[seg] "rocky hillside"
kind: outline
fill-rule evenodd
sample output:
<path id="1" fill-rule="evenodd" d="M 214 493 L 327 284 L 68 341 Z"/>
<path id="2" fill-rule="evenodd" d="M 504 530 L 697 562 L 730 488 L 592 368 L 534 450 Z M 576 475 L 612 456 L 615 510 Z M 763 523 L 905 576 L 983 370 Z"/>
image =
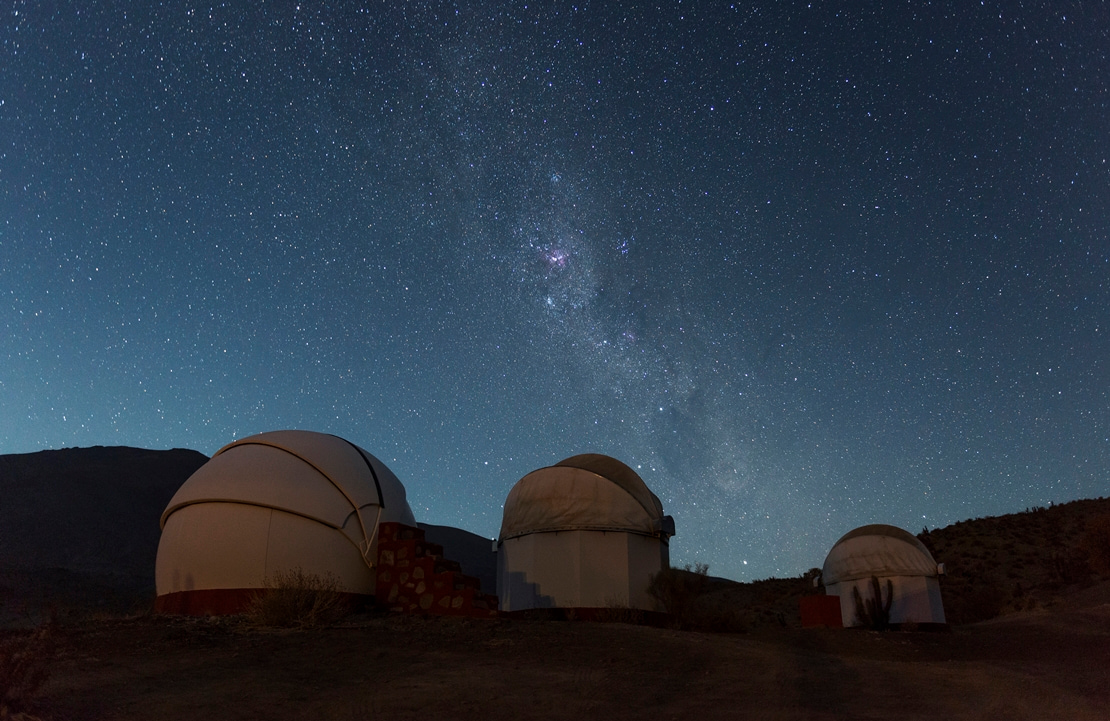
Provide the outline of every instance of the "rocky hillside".
<path id="1" fill-rule="evenodd" d="M 1110 500 L 1102 498 L 1029 509 L 1013 514 L 962 521 L 940 529 L 924 531 L 918 536 L 947 571 L 940 581 L 947 620 L 951 624 L 968 624 L 1015 612 L 1066 607 L 1074 597 L 1102 581 L 1110 580 Z M 824 591 L 812 584 L 817 569 L 800 577 L 740 583 L 710 578 L 704 583 L 690 616 L 690 626 L 707 630 L 750 631 L 778 626 L 793 627 L 800 625 L 798 602 L 802 596 Z"/>
<path id="2" fill-rule="evenodd" d="M 160 532 L 159 517 L 174 493 L 187 478 L 208 459 L 197 451 L 177 449 L 161 451 L 124 447 L 92 447 L 0 456 L 0 595 L 0 609 L 14 610 L 95 597 L 110 605 L 153 590 L 154 561 Z"/>
<path id="3" fill-rule="evenodd" d="M 921 532 L 918 537 L 947 568 L 941 586 L 947 615 L 951 623 L 965 623 L 989 619 L 1008 612 L 1049 607 L 1066 602 L 1067 596 L 1110 576 L 1110 499 L 1100 498 L 1044 507 L 1030 508 L 1020 513 L 963 521 L 941 529 Z"/>

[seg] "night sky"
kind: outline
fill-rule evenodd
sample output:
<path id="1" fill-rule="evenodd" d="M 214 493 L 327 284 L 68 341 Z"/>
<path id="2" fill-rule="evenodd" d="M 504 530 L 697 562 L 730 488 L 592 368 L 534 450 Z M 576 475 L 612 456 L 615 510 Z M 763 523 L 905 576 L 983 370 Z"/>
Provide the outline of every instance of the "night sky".
<path id="1" fill-rule="evenodd" d="M 0 454 L 90 445 L 191 448 L 210 454 L 241 436 L 289 427 L 335 433 L 379 456 L 404 482 L 417 519 L 497 536 L 505 494 L 527 472 L 581 452 L 609 453 L 636 468 L 677 522 L 671 559 L 739 580 L 795 575 L 820 564 L 838 536 L 869 521 L 911 530 L 1110 493 L 1110 5 L 1105 2 L 663 3 L 655 10 L 614 3 L 399 4 L 66 2 L 5 2 L 0 21 Z"/>

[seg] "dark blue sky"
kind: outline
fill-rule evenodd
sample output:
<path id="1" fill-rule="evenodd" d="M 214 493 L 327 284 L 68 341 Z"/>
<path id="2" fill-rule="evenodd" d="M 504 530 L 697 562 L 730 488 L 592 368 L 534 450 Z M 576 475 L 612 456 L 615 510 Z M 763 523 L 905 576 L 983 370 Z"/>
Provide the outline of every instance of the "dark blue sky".
<path id="1" fill-rule="evenodd" d="M 820 563 L 836 538 L 864 522 L 887 522 L 912 530 L 1110 492 L 1110 15 L 1108 3 L 812 3 L 530 4 L 127 3 L 8 2 L 0 26 L 0 454 L 94 444 L 193 448 L 209 454 L 242 435 L 290 427 L 338 433 L 382 458 L 406 485 L 417 518 L 496 536 L 505 494 L 524 473 L 581 452 L 607 452 L 637 469 L 677 521 L 672 557 L 739 580 L 795 574 Z"/>

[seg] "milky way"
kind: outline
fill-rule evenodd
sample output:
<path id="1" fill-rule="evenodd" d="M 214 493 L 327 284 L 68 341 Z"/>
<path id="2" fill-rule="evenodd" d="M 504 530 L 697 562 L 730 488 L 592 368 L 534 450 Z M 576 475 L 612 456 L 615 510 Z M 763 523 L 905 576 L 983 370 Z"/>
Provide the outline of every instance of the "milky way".
<path id="1" fill-rule="evenodd" d="M 765 8 L 677 3 L 650 10 L 603 5 L 223 5 L 12 2 L 0 22 L 0 453 L 97 444 L 193 448 L 209 454 L 242 435 L 289 427 L 336 433 L 379 455 L 406 485 L 417 518 L 496 536 L 505 494 L 526 472 L 581 452 L 607 452 L 637 469 L 677 521 L 672 559 L 738 579 L 795 574 L 817 565 L 840 534 L 869 521 L 911 530 L 1110 492 L 1110 342 L 1110 15 L 1104 3 L 986 3 L 954 9 L 918 3 L 854 4 L 773 3 Z"/>

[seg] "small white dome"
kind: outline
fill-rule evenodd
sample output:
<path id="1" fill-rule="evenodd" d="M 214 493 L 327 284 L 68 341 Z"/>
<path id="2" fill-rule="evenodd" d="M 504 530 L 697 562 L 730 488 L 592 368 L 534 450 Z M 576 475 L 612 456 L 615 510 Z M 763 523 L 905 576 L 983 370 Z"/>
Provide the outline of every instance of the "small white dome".
<path id="1" fill-rule="evenodd" d="M 858 528 L 846 534 L 836 542 L 825 559 L 822 572 L 822 579 L 826 586 L 841 582 L 872 577 L 913 576 L 937 577 L 937 564 L 929 551 L 917 538 L 900 528 L 883 524 L 874 524 Z"/>

